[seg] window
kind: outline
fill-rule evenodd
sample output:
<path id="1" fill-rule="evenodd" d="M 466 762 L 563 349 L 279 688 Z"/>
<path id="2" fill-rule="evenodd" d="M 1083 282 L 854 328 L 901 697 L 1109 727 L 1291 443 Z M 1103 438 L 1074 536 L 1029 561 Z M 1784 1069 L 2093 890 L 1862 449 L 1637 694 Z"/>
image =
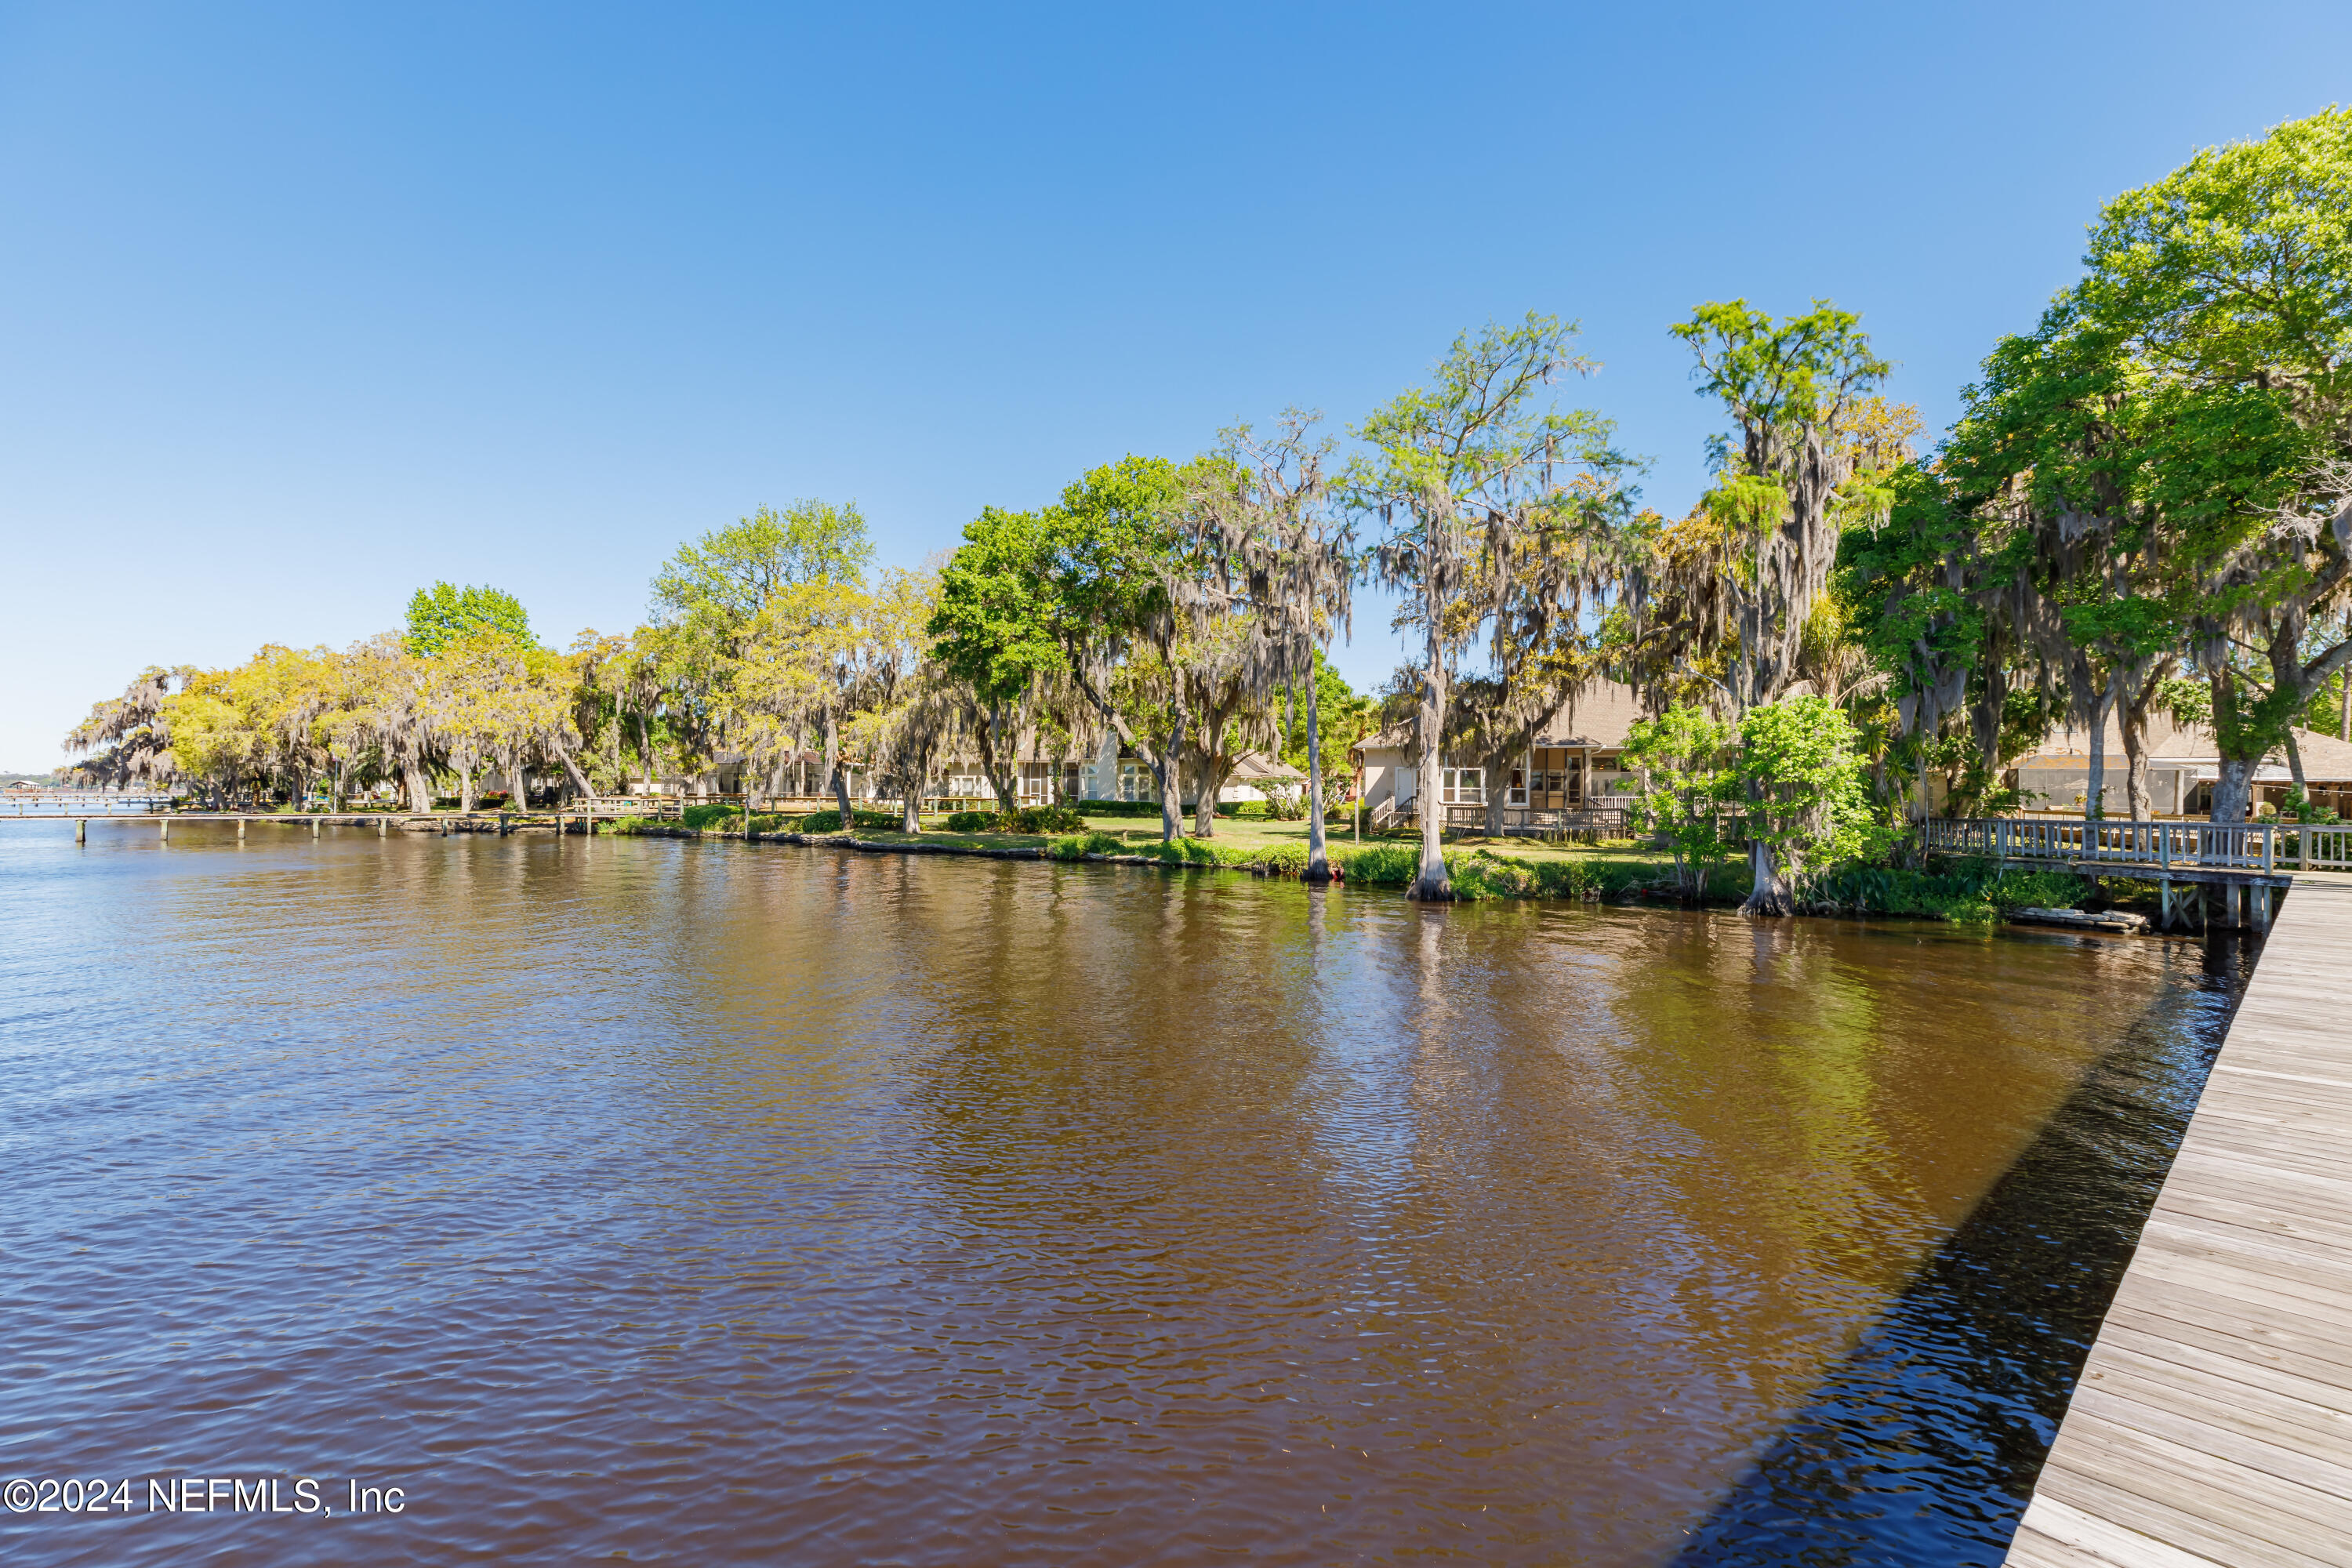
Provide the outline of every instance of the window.
<path id="1" fill-rule="evenodd" d="M 1484 805 L 1483 768 L 1448 768 L 1443 770 L 1442 798 L 1444 804 Z"/>
<path id="2" fill-rule="evenodd" d="M 1156 780 L 1149 765 L 1139 761 L 1123 760 L 1119 765 L 1118 799 L 1129 802 L 1150 801 L 1157 798 Z"/>
<path id="3" fill-rule="evenodd" d="M 1528 803 L 1528 771 L 1520 767 L 1515 767 L 1510 770 L 1507 804 L 1514 806 L 1525 806 Z"/>

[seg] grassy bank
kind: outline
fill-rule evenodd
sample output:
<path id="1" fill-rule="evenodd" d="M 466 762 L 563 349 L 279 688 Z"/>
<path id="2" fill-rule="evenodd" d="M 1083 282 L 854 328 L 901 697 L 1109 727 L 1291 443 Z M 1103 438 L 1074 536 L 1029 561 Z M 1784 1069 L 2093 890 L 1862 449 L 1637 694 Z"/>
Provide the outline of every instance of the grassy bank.
<path id="1" fill-rule="evenodd" d="M 1304 823 L 1220 817 L 1215 838 L 1161 842 L 1156 820 L 1145 825 L 1131 816 L 1082 816 L 1079 830 L 1059 833 L 949 831 L 944 818 L 928 818 L 920 837 L 901 834 L 898 814 L 855 812 L 851 835 L 875 847 L 1025 855 L 1046 858 L 1239 869 L 1261 875 L 1300 876 L 1308 862 Z M 2088 881 L 2064 873 L 2011 868 L 2005 872 L 1990 861 L 1948 859 L 1921 869 L 1864 867 L 1800 879 L 1799 909 L 1808 914 L 1934 919 L 1960 924 L 1990 925 L 2023 907 L 2074 908 L 2094 892 Z M 1637 843 L 1555 844 L 1513 839 L 1462 843 L 1445 855 L 1455 890 L 1462 899 L 1552 898 L 1591 901 L 1678 900 L 1671 859 Z M 1418 838 L 1380 838 L 1360 842 L 1334 834 L 1328 854 L 1347 883 L 1404 888 L 1418 873 Z M 751 830 L 761 836 L 831 837 L 842 831 L 837 812 L 800 815 L 754 814 Z M 745 826 L 740 807 L 704 805 L 686 808 L 683 828 L 736 837 Z M 1748 891 L 1746 868 L 1735 863 L 1712 868 L 1704 902 L 1734 905 Z M 675 834 L 680 822 L 627 818 L 615 826 L 621 832 Z"/>

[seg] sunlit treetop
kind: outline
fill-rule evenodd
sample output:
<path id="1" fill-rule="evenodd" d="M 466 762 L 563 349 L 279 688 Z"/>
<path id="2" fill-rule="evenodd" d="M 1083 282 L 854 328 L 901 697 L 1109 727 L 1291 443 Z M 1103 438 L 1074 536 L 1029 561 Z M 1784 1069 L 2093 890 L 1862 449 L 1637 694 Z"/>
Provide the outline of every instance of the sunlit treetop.
<path id="1" fill-rule="evenodd" d="M 520 648 L 537 647 L 524 608 L 513 595 L 487 585 L 460 587 L 438 581 L 429 589 L 418 589 L 408 605 L 405 645 L 411 653 L 423 657 L 435 657 L 453 645 L 486 633 L 503 638 Z"/>

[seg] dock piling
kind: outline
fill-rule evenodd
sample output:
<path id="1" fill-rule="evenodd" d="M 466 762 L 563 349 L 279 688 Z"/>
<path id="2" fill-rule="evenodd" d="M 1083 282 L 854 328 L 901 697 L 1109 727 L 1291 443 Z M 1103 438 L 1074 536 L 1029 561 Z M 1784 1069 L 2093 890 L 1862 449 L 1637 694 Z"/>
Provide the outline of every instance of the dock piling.
<path id="1" fill-rule="evenodd" d="M 87 818 L 78 818 L 76 825 L 76 842 L 80 845 L 87 842 Z"/>
<path id="2" fill-rule="evenodd" d="M 169 817 L 159 817 L 158 821 L 159 830 L 159 839 L 168 840 L 169 822 Z"/>

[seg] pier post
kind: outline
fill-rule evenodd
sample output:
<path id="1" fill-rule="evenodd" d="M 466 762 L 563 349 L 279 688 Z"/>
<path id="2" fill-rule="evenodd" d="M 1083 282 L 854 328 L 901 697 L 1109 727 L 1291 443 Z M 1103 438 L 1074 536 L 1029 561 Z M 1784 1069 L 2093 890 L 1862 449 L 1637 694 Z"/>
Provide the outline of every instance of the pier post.
<path id="1" fill-rule="evenodd" d="M 77 820 L 76 842 L 80 845 L 87 842 L 87 818 L 80 818 Z"/>
<path id="2" fill-rule="evenodd" d="M 387 834 L 387 818 L 380 815 L 377 819 L 379 839 L 385 837 Z"/>
<path id="3" fill-rule="evenodd" d="M 236 837 L 241 841 L 247 837 L 247 819 L 240 816 L 236 820 Z"/>
<path id="4" fill-rule="evenodd" d="M 169 817 L 159 817 L 159 839 L 168 840 Z"/>

